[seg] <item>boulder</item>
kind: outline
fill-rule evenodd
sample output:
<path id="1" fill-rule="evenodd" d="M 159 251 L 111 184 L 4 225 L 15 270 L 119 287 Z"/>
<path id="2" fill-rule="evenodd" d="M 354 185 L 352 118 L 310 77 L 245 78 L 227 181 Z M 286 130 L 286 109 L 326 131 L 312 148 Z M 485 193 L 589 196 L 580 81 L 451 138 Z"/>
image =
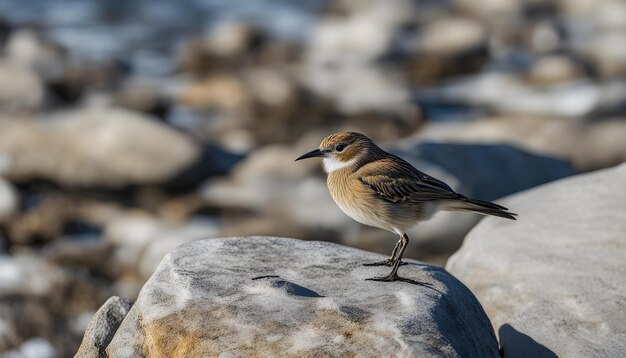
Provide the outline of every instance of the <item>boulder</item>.
<path id="1" fill-rule="evenodd" d="M 0 121 L 0 173 L 12 180 L 21 181 L 42 178 L 68 186 L 85 186 L 120 187 L 133 184 L 156 183 L 166 181 L 192 166 L 201 155 L 201 148 L 188 137 L 138 113 L 119 109 L 92 107 L 59 114 L 41 121 L 24 120 L 16 121 L 8 120 Z"/>
<path id="2" fill-rule="evenodd" d="M 505 200 L 504 204 L 519 214 L 518 221 L 509 222 L 493 219 L 485 219 L 466 238 L 461 249 L 448 261 L 447 268 L 469 286 L 483 304 L 494 326 L 500 333 L 500 342 L 505 356 L 534 356 L 539 351 L 565 357 L 621 357 L 626 349 L 626 267 L 623 262 L 626 255 L 626 204 L 623 199 L 626 195 L 626 164 L 617 167 L 558 181 L 520 194 Z"/>
<path id="3" fill-rule="evenodd" d="M 164 258 L 156 272 L 144 286 L 138 298 L 106 349 L 107 354 L 114 357 L 149 356 L 373 356 L 465 356 L 498 357 L 498 345 L 488 320 L 472 293 L 443 269 L 411 261 L 400 269 L 401 274 L 422 281 L 423 286 L 399 282 L 387 283 L 368 281 L 364 278 L 385 273 L 389 268 L 364 268 L 361 263 L 386 257 L 326 242 L 314 242 L 268 237 L 249 237 L 197 241 L 181 246 Z"/>
<path id="4" fill-rule="evenodd" d="M 113 296 L 106 301 L 93 317 L 86 330 L 83 340 L 79 349 L 75 356 L 77 358 L 87 358 L 94 357 L 103 358 L 107 357 L 105 353 L 105 349 L 110 342 L 118 328 L 132 306 L 132 302 L 126 299 L 117 296 Z"/>
<path id="5" fill-rule="evenodd" d="M 622 139 L 626 137 L 626 122 L 621 118 L 616 118 L 595 122 L 589 122 L 581 119 L 537 116 L 502 115 L 495 117 L 489 117 L 467 122 L 432 123 L 417 135 L 421 140 L 430 141 L 481 144 L 496 144 L 507 143 L 533 152 L 564 159 L 572 163 L 578 171 L 587 171 L 614 166 L 626 160 L 626 142 Z"/>

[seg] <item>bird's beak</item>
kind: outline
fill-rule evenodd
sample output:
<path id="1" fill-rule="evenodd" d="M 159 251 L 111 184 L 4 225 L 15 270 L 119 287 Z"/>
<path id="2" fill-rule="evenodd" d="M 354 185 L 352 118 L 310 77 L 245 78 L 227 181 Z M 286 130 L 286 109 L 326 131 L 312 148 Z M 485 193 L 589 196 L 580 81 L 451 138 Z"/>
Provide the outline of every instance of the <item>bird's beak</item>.
<path id="1" fill-rule="evenodd" d="M 296 159 L 294 160 L 297 161 L 304 159 L 316 157 L 320 157 L 324 156 L 324 151 L 323 153 L 320 149 L 316 149 L 302 155 Z"/>

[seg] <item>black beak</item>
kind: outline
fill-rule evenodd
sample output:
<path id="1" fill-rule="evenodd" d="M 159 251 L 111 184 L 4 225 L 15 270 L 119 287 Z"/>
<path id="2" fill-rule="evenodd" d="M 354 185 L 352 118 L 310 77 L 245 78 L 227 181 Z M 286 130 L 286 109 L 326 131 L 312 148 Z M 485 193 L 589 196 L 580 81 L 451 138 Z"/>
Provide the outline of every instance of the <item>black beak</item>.
<path id="1" fill-rule="evenodd" d="M 320 157 L 324 156 L 324 154 L 320 149 L 316 149 L 302 155 L 296 159 L 294 160 L 297 161 L 304 159 L 316 157 Z"/>

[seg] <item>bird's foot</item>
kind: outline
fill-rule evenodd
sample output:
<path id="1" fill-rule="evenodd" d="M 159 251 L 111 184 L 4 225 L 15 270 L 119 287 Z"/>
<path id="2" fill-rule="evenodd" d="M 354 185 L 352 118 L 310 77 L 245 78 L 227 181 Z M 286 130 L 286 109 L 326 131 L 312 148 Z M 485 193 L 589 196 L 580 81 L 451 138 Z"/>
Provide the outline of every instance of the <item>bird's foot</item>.
<path id="1" fill-rule="evenodd" d="M 429 287 L 432 288 L 432 284 L 418 281 L 398 276 L 397 274 L 388 274 L 390 275 L 379 277 L 375 277 L 366 279 L 366 280 L 373 281 L 391 282 L 396 281 L 406 282 L 411 284 Z"/>
<path id="2" fill-rule="evenodd" d="M 392 261 L 389 259 L 383 261 L 370 263 L 364 263 L 363 266 L 385 266 L 389 267 L 393 266 L 393 261 Z M 405 265 L 408 263 L 404 262 L 401 262 L 400 265 Z"/>

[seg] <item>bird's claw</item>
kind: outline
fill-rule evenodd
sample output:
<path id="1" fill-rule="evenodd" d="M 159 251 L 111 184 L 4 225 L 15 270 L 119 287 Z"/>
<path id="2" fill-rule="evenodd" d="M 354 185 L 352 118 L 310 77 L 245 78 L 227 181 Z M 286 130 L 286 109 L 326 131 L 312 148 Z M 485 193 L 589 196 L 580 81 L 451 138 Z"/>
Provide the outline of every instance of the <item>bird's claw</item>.
<path id="1" fill-rule="evenodd" d="M 389 267 L 393 266 L 394 262 L 388 259 L 383 261 L 370 263 L 364 263 L 363 266 L 385 266 Z M 407 265 L 407 263 L 405 262 L 401 262 L 400 265 Z"/>
<path id="2" fill-rule="evenodd" d="M 411 284 L 423 286 L 430 287 L 432 288 L 432 284 L 418 281 L 402 277 L 401 277 L 396 274 L 397 275 L 390 275 L 379 277 L 375 277 L 366 279 L 366 280 L 373 281 L 390 282 L 397 281 L 406 282 Z"/>

